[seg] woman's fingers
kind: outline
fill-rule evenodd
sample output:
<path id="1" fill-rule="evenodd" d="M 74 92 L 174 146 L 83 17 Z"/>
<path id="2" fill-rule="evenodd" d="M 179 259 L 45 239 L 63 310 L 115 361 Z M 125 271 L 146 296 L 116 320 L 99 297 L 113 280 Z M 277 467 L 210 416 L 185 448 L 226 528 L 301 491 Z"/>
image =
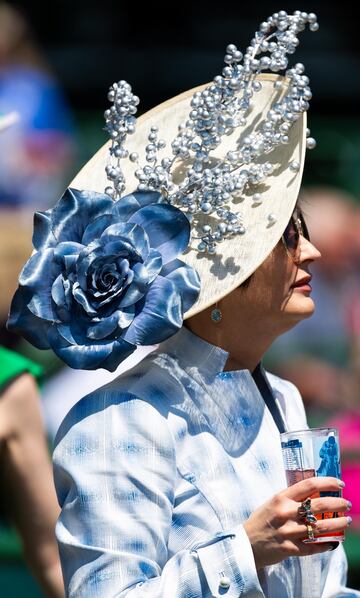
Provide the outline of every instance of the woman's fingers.
<path id="1" fill-rule="evenodd" d="M 344 516 L 345 517 L 341 517 L 330 519 L 330 518 L 318 521 L 314 530 L 315 535 L 319 534 L 332 533 L 338 531 L 342 531 L 346 529 L 350 524 L 351 520 Z"/>
<path id="2" fill-rule="evenodd" d="M 296 556 L 300 557 L 305 556 L 326 552 L 333 549 L 334 547 L 332 542 L 312 543 L 303 543 L 301 539 L 288 540 L 286 544 L 286 551 L 288 556 Z"/>
<path id="3" fill-rule="evenodd" d="M 348 511 L 351 505 L 345 498 L 325 497 L 320 498 L 315 498 L 311 500 L 311 510 L 314 514 L 318 514 L 328 512 L 343 512 Z"/>
<path id="4" fill-rule="evenodd" d="M 330 519 L 318 520 L 316 524 L 313 527 L 315 536 L 319 534 L 331 533 L 343 531 L 349 526 L 349 522 L 348 518 L 344 516 Z M 307 538 L 307 529 L 306 524 L 293 522 L 289 522 L 283 531 L 283 535 L 292 540 L 303 539 Z"/>
<path id="5" fill-rule="evenodd" d="M 321 553 L 326 552 L 330 550 L 333 550 L 334 546 L 331 542 L 327 543 L 318 543 L 310 544 L 303 543 L 301 542 L 299 546 L 299 556 L 308 556 Z"/>
<path id="6" fill-rule="evenodd" d="M 300 502 L 311 496 L 320 492 L 331 491 L 338 491 L 343 488 L 343 483 L 338 478 L 332 477 L 322 477 L 314 477 L 303 480 L 283 490 L 280 494 L 284 495 L 293 500 Z"/>

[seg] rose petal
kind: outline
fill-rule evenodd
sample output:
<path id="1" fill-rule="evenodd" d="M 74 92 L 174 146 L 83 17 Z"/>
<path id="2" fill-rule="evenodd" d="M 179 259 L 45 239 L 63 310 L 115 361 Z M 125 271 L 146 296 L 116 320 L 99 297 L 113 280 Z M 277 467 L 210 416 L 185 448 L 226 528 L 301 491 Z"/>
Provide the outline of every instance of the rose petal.
<path id="1" fill-rule="evenodd" d="M 46 247 L 55 246 L 57 242 L 51 227 L 51 211 L 38 211 L 34 213 L 34 228 L 32 238 L 32 243 L 35 249 L 39 250 Z"/>
<path id="2" fill-rule="evenodd" d="M 159 273 L 162 267 L 162 259 L 161 255 L 158 251 L 154 249 L 150 249 L 148 257 L 144 263 L 146 269 L 148 274 L 148 282 L 151 283 Z"/>
<path id="3" fill-rule="evenodd" d="M 48 338 L 50 346 L 57 355 L 61 359 L 71 367 L 75 369 L 83 369 L 90 370 L 97 369 L 101 367 L 111 372 L 115 371 L 119 364 L 135 350 L 136 346 L 131 344 L 120 338 L 112 341 L 96 341 L 84 339 L 82 343 L 76 344 L 69 343 L 63 333 L 63 325 L 50 327 L 48 331 Z"/>
<path id="4" fill-rule="evenodd" d="M 90 339 L 97 340 L 105 338 L 117 330 L 120 332 L 129 326 L 133 320 L 135 312 L 135 309 L 132 305 L 127 311 L 123 310 L 118 310 L 111 315 L 89 326 L 85 336 Z"/>
<path id="5" fill-rule="evenodd" d="M 158 204 L 143 207 L 129 218 L 129 222 L 138 224 L 144 229 L 148 236 L 151 247 L 156 249 L 161 253 L 163 262 L 165 264 L 175 258 L 185 250 L 189 242 L 190 230 L 190 224 L 188 219 L 179 209 L 167 204 Z"/>
<path id="6" fill-rule="evenodd" d="M 130 285 L 129 285 L 119 303 L 119 307 L 124 308 L 128 306 L 136 304 L 145 294 L 149 283 L 149 277 L 148 272 L 144 265 L 140 263 L 138 263 L 133 266 L 132 272 L 134 273 L 134 277 Z"/>
<path id="7" fill-rule="evenodd" d="M 75 282 L 72 288 L 72 293 L 74 298 L 83 308 L 86 313 L 90 316 L 96 316 L 97 310 L 89 301 L 83 289 L 80 287 L 79 282 Z"/>
<path id="8" fill-rule="evenodd" d="M 140 207 L 145 207 L 143 206 L 165 203 L 166 199 L 164 197 L 160 192 L 156 191 L 137 191 L 132 194 L 136 199 Z"/>
<path id="9" fill-rule="evenodd" d="M 201 284 L 199 275 L 195 269 L 185 264 L 180 260 L 176 259 L 164 266 L 161 271 L 161 276 L 165 277 L 167 280 L 171 280 L 175 285 L 182 298 L 182 307 L 184 314 L 195 302 L 199 295 Z"/>
<path id="10" fill-rule="evenodd" d="M 52 285 L 59 273 L 59 267 L 56 263 L 53 256 L 54 252 L 53 248 L 48 248 L 43 251 L 39 251 L 31 256 L 21 271 L 19 278 L 19 285 L 25 287 L 30 291 L 32 295 L 27 305 L 28 309 L 36 316 L 43 319 L 52 321 L 57 320 L 56 313 L 55 315 L 52 302 L 51 291 Z"/>
<path id="11" fill-rule="evenodd" d="M 49 349 L 50 347 L 47 337 L 47 331 L 50 325 L 49 322 L 36 317 L 28 308 L 27 303 L 31 300 L 32 293 L 23 287 L 19 287 L 16 291 L 12 299 L 9 315 L 6 325 L 7 329 L 11 332 L 19 334 L 23 337 L 30 343 L 39 349 Z"/>
<path id="12" fill-rule="evenodd" d="M 121 239 L 131 244 L 139 255 L 141 255 L 144 261 L 147 257 L 150 249 L 149 240 L 143 228 L 135 224 L 125 223 L 117 223 L 110 226 L 102 233 L 100 240 L 103 245 Z"/>
<path id="13" fill-rule="evenodd" d="M 181 298 L 174 285 L 171 281 L 159 276 L 157 277 L 149 289 L 144 299 L 144 304 L 142 309 L 122 336 L 126 340 L 137 345 L 147 345 L 161 342 L 166 339 L 180 329 L 183 321 L 181 309 Z"/>
<path id="14" fill-rule="evenodd" d="M 82 244 L 73 242 L 62 242 L 57 245 L 53 248 L 54 254 L 54 259 L 58 265 L 62 268 L 66 269 L 70 263 L 69 259 L 76 260 L 78 256 L 84 247 Z"/>
<path id="15" fill-rule="evenodd" d="M 56 305 L 56 313 L 59 319 L 66 322 L 70 320 L 70 316 L 69 312 L 71 308 L 71 303 L 68 302 L 68 297 L 65 292 L 63 275 L 59 273 L 59 275 L 54 282 L 51 289 L 51 294 L 52 298 Z"/>
<path id="16" fill-rule="evenodd" d="M 34 225 L 33 244 L 36 249 L 42 249 L 48 246 L 53 246 L 62 241 L 71 241 L 81 243 L 84 232 L 89 222 L 91 222 L 98 216 L 105 213 L 111 213 L 113 205 L 113 200 L 106 195 L 92 191 L 82 191 L 72 188 L 68 188 L 54 207 L 44 212 L 38 212 L 39 216 L 34 217 Z"/>
<path id="17" fill-rule="evenodd" d="M 93 241 L 98 239 L 107 227 L 116 222 L 113 214 L 103 214 L 95 219 L 94 221 L 89 223 L 85 229 L 82 239 L 82 245 L 88 245 Z"/>
<path id="18" fill-rule="evenodd" d="M 68 323 L 71 319 L 71 311 L 74 304 L 72 293 L 72 285 L 69 280 L 65 279 L 60 275 L 55 281 L 52 288 L 52 297 L 55 303 L 54 310 L 57 316 L 58 321 Z"/>
<path id="19" fill-rule="evenodd" d="M 134 193 L 122 197 L 113 204 L 112 213 L 115 218 L 115 222 L 120 220 L 126 222 L 132 214 L 140 209 L 141 205 L 138 201 L 136 197 L 138 193 Z"/>
<path id="20" fill-rule="evenodd" d="M 63 257 L 64 263 L 65 271 L 68 276 L 69 277 L 71 273 L 74 273 L 76 269 L 76 264 L 78 257 L 78 255 L 67 255 Z"/>

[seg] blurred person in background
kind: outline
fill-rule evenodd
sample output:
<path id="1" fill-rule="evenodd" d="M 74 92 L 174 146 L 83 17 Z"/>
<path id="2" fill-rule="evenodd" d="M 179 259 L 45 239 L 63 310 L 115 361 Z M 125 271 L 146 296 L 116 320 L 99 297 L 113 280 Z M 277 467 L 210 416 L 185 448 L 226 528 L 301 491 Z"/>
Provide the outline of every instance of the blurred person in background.
<path id="1" fill-rule="evenodd" d="M 36 44 L 32 33 L 24 15 L 17 9 L 4 2 L 0 2 L 0 115 L 16 111 L 19 116 L 18 122 L 3 133 L 0 138 L 0 206 L 18 207 L 23 206 L 32 209 L 45 209 L 51 206 L 62 192 L 74 156 L 73 135 L 73 123 L 69 108 L 61 90 Z"/>
<path id="2" fill-rule="evenodd" d="M 313 295 L 317 307 L 311 321 L 306 320 L 275 342 L 268 355 L 268 359 L 277 373 L 297 385 L 309 410 L 310 422 L 314 425 L 324 425 L 339 428 L 342 447 L 342 473 L 353 508 L 353 530 L 360 532 L 360 241 L 360 208 L 352 196 L 335 188 L 313 187 L 303 191 L 301 204 L 307 221 L 311 237 L 322 254 L 322 259 L 314 265 Z"/>
<path id="3" fill-rule="evenodd" d="M 54 486 L 50 457 L 40 407 L 40 395 L 37 384 L 41 387 L 44 371 L 40 365 L 18 353 L 3 346 L 1 336 L 0 345 L 0 567 L 1 572 L 1 561 L 12 554 L 14 543 L 13 527 L 17 529 L 25 559 L 45 595 L 50 598 L 64 598 L 64 589 L 57 545 L 54 530 L 59 511 Z M 31 255 L 31 233 L 29 228 L 30 218 L 21 218 L 22 212 L 18 215 L 17 210 L 2 207 L 0 225 L 0 323 L 5 321 L 9 307 L 11 294 L 24 257 Z M 4 117 L 0 117 L 0 145 L 6 131 L 12 131 L 18 119 L 7 117 L 17 113 L 7 112 Z M 14 591 L 16 592 L 16 580 L 14 580 Z M 0 19 L 0 31 L 3 24 Z"/>
<path id="4" fill-rule="evenodd" d="M 352 196 L 333 188 L 313 187 L 303 191 L 301 204 L 307 220 L 311 236 L 324 258 L 314 267 L 313 295 L 316 301 L 317 308 L 311 322 L 305 321 L 297 328 L 288 332 L 275 343 L 268 357 L 274 367 L 299 385 L 304 401 L 315 411 L 323 412 L 338 411 L 340 396 L 342 407 L 360 407 L 360 398 L 356 399 L 354 390 L 357 373 L 352 362 L 354 333 L 351 314 L 357 305 L 360 294 L 360 256 L 359 243 L 360 221 L 360 209 Z"/>
<path id="5" fill-rule="evenodd" d="M 0 509 L 0 531 L 12 524 L 16 527 L 21 540 L 24 556 L 27 563 L 46 596 L 50 598 L 64 598 L 64 589 L 58 551 L 54 530 L 59 511 L 53 482 L 52 471 L 40 409 L 40 398 L 38 388 L 42 375 L 42 368 L 37 364 L 12 351 L 0 346 Z"/>

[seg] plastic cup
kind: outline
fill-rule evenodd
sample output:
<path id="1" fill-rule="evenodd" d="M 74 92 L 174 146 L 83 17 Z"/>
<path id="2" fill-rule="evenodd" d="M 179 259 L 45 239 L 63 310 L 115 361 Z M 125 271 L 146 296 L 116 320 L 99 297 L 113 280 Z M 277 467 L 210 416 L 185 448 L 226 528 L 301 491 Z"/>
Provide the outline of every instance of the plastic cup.
<path id="1" fill-rule="evenodd" d="M 320 477 L 329 476 L 341 479 L 339 440 L 338 430 L 334 428 L 315 428 L 304 430 L 281 433 L 281 444 L 284 464 L 288 487 L 304 479 L 312 477 Z M 314 540 L 304 539 L 305 542 L 314 543 L 335 541 L 339 542 L 344 541 L 345 537 L 344 531 L 320 534 L 314 528 Z M 341 517 L 345 514 L 341 512 L 327 512 L 315 515 L 317 520 Z M 331 496 L 342 497 L 342 490 L 333 492 L 328 491 L 312 494 L 310 498 L 317 498 L 321 496 Z"/>

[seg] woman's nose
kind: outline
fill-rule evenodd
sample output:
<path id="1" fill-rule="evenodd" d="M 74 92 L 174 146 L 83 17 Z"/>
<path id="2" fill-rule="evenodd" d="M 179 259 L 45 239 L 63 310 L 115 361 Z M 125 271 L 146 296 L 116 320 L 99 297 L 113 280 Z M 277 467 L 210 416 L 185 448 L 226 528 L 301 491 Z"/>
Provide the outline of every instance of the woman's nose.
<path id="1" fill-rule="evenodd" d="M 304 237 L 305 236 L 300 235 L 300 262 L 309 261 L 313 261 L 317 260 L 321 258 L 321 253 L 313 243 L 309 240 Z"/>

